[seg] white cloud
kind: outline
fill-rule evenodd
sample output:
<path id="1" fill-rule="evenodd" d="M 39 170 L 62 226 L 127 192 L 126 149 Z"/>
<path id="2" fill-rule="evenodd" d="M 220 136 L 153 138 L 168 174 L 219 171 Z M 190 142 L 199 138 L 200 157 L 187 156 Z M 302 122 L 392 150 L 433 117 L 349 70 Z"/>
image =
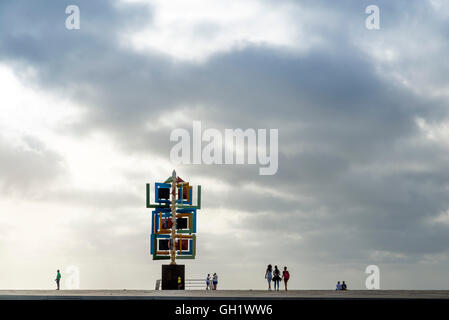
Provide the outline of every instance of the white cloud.
<path id="1" fill-rule="evenodd" d="M 271 4 L 253 0 L 236 1 L 200 0 L 185 1 L 181 0 L 168 1 L 152 0 L 128 0 L 124 2 L 141 2 L 150 4 L 154 14 L 154 20 L 142 30 L 131 35 L 125 34 L 125 41 L 131 44 L 136 50 L 144 50 L 149 49 L 158 51 L 180 60 L 203 61 L 215 53 L 224 52 L 245 47 L 249 45 L 263 45 L 278 46 L 293 49 L 304 48 L 308 45 L 297 27 L 302 18 L 298 7 L 282 3 Z"/>
<path id="2" fill-rule="evenodd" d="M 435 217 L 433 217 L 430 219 L 430 223 L 434 224 L 438 224 L 449 225 L 449 210 L 442 212 L 441 214 Z"/>
<path id="3" fill-rule="evenodd" d="M 141 159 L 122 153 L 114 143 L 112 138 L 100 131 L 94 132 L 87 135 L 77 136 L 66 132 L 65 127 L 81 120 L 84 115 L 84 108 L 65 97 L 56 95 L 31 87 L 27 83 L 28 78 L 32 78 L 34 73 L 32 69 L 28 70 L 21 79 L 10 68 L 4 65 L 0 65 L 0 85 L 2 89 L 2 102 L 0 106 L 0 134 L 12 149 L 18 149 L 38 153 L 40 148 L 47 148 L 59 155 L 64 159 L 68 181 L 61 185 L 60 189 L 94 190 L 98 191 L 117 190 L 126 183 L 121 173 L 133 170 L 144 170 L 147 166 L 145 159 Z M 45 145 L 37 145 L 30 151 L 30 144 L 35 139 L 36 143 L 43 141 Z M 163 163 L 154 158 L 153 163 Z"/>
<path id="4" fill-rule="evenodd" d="M 81 108 L 62 96 L 56 96 L 35 88 L 26 85 L 26 81 L 33 78 L 35 73 L 31 67 L 23 73 L 21 79 L 16 75 L 10 67 L 0 64 L 0 85 L 2 89 L 2 101 L 0 107 L 0 125 L 3 135 L 7 135 L 13 141 L 20 144 L 20 139 L 18 139 L 21 135 L 38 136 L 42 139 L 50 138 L 53 131 L 78 119 L 82 114 Z"/>
<path id="5" fill-rule="evenodd" d="M 445 17 L 449 16 L 449 3 L 445 0 L 430 0 L 430 2 L 433 7 L 434 8 L 436 13 L 441 15 Z"/>
<path id="6" fill-rule="evenodd" d="M 417 117 L 415 121 L 417 125 L 425 137 L 429 140 L 438 143 L 438 144 L 448 146 L 449 144 L 449 122 L 445 121 L 442 121 L 438 123 L 430 123 L 423 118 Z"/>

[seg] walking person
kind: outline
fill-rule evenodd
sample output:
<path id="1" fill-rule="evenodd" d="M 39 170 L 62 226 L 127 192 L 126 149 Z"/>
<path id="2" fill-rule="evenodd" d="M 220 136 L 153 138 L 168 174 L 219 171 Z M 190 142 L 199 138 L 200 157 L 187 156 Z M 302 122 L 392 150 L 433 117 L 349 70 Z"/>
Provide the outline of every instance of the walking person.
<path id="1" fill-rule="evenodd" d="M 284 269 L 282 277 L 284 281 L 285 292 L 286 291 L 288 291 L 287 287 L 287 283 L 290 277 L 289 271 L 287 271 L 287 267 L 285 266 L 284 265 Z"/>
<path id="2" fill-rule="evenodd" d="M 267 267 L 265 275 L 265 279 L 267 279 L 268 283 L 268 290 L 271 290 L 272 273 L 272 267 L 270 263 Z"/>
<path id="3" fill-rule="evenodd" d="M 57 270 L 56 280 L 55 278 L 55 280 L 57 285 L 57 289 L 55 290 L 60 290 L 60 281 L 61 277 L 60 270 Z"/>
<path id="4" fill-rule="evenodd" d="M 281 279 L 280 275 L 280 271 L 276 265 L 275 268 L 273 272 L 274 290 L 275 290 L 279 291 L 279 283 Z"/>
<path id="5" fill-rule="evenodd" d="M 217 289 L 218 279 L 218 275 L 215 273 L 214 272 L 213 279 L 213 290 L 216 290 Z"/>

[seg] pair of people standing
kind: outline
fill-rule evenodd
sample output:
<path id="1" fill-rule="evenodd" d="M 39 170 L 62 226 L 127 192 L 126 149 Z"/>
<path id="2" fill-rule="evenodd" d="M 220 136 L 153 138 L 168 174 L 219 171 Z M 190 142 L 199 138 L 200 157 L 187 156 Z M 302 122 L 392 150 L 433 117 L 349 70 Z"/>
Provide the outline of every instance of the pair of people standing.
<path id="1" fill-rule="evenodd" d="M 211 275 L 209 274 L 207 275 L 206 280 L 206 290 L 216 290 L 217 288 L 218 280 L 218 276 L 215 272 L 211 278 Z"/>
<path id="2" fill-rule="evenodd" d="M 336 286 L 336 290 L 347 290 L 347 286 L 344 280 L 341 285 L 340 282 L 341 281 L 338 281 Z"/>
<path id="3" fill-rule="evenodd" d="M 267 267 L 265 275 L 265 279 L 267 279 L 268 283 L 268 290 L 271 290 L 271 281 L 275 282 L 274 283 L 274 290 L 280 291 L 279 290 L 279 283 L 281 279 L 283 279 L 284 283 L 285 291 L 287 291 L 287 284 L 290 277 L 289 271 L 288 271 L 286 266 L 285 266 L 282 274 L 282 278 L 281 278 L 280 271 L 276 265 L 273 271 L 272 266 L 270 263 Z"/>

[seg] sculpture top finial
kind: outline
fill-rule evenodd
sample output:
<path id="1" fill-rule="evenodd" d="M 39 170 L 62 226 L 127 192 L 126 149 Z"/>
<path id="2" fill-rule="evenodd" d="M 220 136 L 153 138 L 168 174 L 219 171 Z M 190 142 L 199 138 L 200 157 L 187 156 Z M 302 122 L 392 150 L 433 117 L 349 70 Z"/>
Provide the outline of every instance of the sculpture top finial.
<path id="1" fill-rule="evenodd" d="M 176 177 L 176 172 L 174 169 L 172 173 L 172 178 L 175 179 Z"/>

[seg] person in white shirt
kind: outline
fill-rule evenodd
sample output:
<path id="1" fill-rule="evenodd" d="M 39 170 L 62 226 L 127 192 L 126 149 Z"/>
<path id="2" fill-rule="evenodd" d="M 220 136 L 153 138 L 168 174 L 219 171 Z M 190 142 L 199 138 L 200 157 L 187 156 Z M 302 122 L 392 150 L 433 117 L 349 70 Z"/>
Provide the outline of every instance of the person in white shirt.
<path id="1" fill-rule="evenodd" d="M 206 290 L 209 290 L 210 288 L 210 274 L 208 274 L 206 278 Z"/>
<path id="2" fill-rule="evenodd" d="M 336 286 L 336 290 L 342 290 L 342 284 L 341 286 L 340 281 L 338 281 Z"/>

